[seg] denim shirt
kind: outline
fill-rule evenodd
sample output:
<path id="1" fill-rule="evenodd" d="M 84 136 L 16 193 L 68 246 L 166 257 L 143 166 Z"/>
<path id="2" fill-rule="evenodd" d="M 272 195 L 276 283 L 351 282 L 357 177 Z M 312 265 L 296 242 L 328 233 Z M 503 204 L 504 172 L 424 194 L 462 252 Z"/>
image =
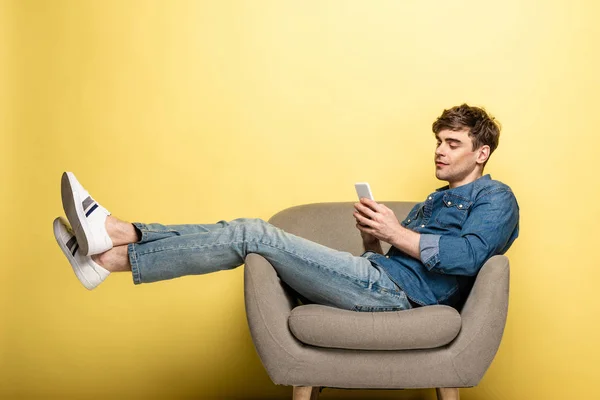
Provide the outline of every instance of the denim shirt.
<path id="1" fill-rule="evenodd" d="M 362 255 L 377 265 L 381 266 L 394 282 L 406 293 L 408 298 L 419 305 L 442 304 L 460 308 L 468 295 L 477 274 L 485 262 L 494 255 L 505 253 L 518 236 L 519 228 L 519 207 L 515 197 L 509 186 L 492 179 L 489 174 L 483 176 L 472 182 L 452 189 L 447 185 L 428 195 L 426 200 L 415 205 L 406 217 L 401 223 L 403 227 L 420 233 L 420 259 L 416 259 L 392 246 L 385 256 L 368 250 Z"/>

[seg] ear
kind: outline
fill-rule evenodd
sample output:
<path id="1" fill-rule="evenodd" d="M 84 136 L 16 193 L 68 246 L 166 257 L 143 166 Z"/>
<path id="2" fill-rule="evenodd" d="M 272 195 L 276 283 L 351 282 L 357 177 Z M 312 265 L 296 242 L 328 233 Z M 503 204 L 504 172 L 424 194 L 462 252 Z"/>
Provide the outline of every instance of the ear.
<path id="1" fill-rule="evenodd" d="M 490 149 L 489 145 L 482 145 L 477 151 L 477 157 L 476 161 L 478 164 L 482 164 L 486 162 L 489 157 L 490 153 Z"/>

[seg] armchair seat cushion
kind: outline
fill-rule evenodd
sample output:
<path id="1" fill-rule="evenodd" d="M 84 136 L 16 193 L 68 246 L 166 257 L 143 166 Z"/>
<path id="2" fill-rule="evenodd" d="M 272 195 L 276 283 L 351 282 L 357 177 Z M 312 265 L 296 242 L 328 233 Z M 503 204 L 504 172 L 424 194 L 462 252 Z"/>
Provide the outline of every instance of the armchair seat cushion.
<path id="1" fill-rule="evenodd" d="M 294 307 L 287 321 L 293 335 L 300 341 L 309 345 L 328 348 L 367 350 L 400 350 L 436 348 L 450 343 L 458 334 L 461 328 L 461 316 L 454 308 L 443 305 L 434 305 L 393 312 L 357 312 L 326 306 L 313 304 Z"/>

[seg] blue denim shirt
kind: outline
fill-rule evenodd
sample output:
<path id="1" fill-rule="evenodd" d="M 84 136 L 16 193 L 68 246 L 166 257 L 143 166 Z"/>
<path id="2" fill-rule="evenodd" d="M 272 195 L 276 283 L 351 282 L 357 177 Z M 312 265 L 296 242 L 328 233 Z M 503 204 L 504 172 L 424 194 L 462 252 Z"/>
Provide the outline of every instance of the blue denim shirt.
<path id="1" fill-rule="evenodd" d="M 483 264 L 493 255 L 504 254 L 518 236 L 519 228 L 519 207 L 515 197 L 509 186 L 492 179 L 489 174 L 483 176 L 472 182 L 452 189 L 447 185 L 428 195 L 426 201 L 416 204 L 400 225 L 421 234 L 420 241 L 420 260 L 412 257 L 392 246 L 385 256 L 368 250 L 362 255 L 383 268 L 394 282 L 406 293 L 410 300 L 421 305 L 444 304 L 457 308 L 461 307 L 473 284 L 476 276 Z"/>

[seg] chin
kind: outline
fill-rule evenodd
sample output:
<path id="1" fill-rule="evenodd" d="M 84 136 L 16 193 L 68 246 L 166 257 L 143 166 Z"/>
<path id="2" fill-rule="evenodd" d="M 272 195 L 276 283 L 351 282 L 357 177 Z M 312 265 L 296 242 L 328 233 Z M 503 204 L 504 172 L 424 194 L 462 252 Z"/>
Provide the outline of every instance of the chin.
<path id="1" fill-rule="evenodd" d="M 435 175 L 438 180 L 447 181 L 447 174 L 444 174 L 439 171 L 436 171 Z"/>

